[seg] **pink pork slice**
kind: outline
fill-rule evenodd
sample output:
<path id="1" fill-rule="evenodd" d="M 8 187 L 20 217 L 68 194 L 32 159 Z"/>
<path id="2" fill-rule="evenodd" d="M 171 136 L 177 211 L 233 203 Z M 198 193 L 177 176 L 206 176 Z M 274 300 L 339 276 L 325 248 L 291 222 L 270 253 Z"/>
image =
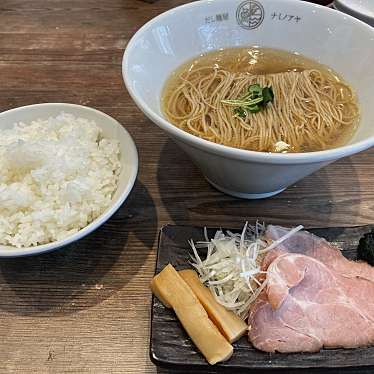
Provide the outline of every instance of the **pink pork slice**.
<path id="1" fill-rule="evenodd" d="M 367 264 L 348 260 L 341 254 L 340 250 L 323 239 L 304 231 L 296 234 L 268 253 L 263 262 L 263 267 L 267 272 L 267 286 L 251 309 L 249 320 L 249 339 L 256 348 L 268 352 L 316 352 L 323 348 L 334 348 L 341 347 L 350 348 L 374 344 L 374 268 Z M 268 239 L 275 240 L 285 235 L 290 229 L 269 225 L 266 235 Z"/>

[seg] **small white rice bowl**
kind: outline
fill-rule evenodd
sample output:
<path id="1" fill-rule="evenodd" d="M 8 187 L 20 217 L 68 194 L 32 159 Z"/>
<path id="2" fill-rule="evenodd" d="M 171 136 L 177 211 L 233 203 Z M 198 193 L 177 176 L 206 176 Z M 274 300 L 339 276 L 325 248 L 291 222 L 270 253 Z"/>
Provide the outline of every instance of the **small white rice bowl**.
<path id="1" fill-rule="evenodd" d="M 53 111 L 44 116 L 30 116 L 30 120 L 25 120 L 25 114 L 10 126 L 1 126 L 3 116 L 11 112 L 28 108 L 24 107 L 0 114 L 0 257 L 4 249 L 11 256 L 13 251 L 22 251 L 13 255 L 38 253 L 61 246 L 81 237 L 80 232 L 94 224 L 86 233 L 90 232 L 109 217 L 126 197 L 134 183 L 137 171 L 137 156 L 135 147 L 131 139 L 130 150 L 130 159 L 132 166 L 129 174 L 129 164 L 123 162 L 123 138 L 114 135 L 123 128 L 114 120 L 104 114 L 89 108 L 66 104 L 39 104 L 31 108 L 52 105 Z M 125 195 L 119 196 L 118 189 L 124 187 L 122 175 L 128 176 Z M 117 131 L 105 131 L 112 120 Z M 100 216 L 106 216 L 101 223 Z M 63 106 L 58 112 L 58 105 Z M 123 129 L 128 139 L 128 133 Z"/>

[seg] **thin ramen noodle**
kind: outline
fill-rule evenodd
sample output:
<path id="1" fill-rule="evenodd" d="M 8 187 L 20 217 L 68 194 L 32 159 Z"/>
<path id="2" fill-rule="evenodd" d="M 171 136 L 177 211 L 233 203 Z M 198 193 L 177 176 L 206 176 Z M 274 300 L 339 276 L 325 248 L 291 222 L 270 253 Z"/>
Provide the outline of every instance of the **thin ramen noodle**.
<path id="1" fill-rule="evenodd" d="M 170 122 L 187 132 L 213 142 L 233 147 L 266 152 L 306 152 L 323 150 L 339 146 L 347 142 L 353 134 L 358 122 L 359 114 L 357 100 L 351 88 L 341 77 L 325 66 L 299 55 L 277 50 L 252 48 L 252 49 L 234 48 L 213 52 L 188 62 L 175 71 L 166 83 L 162 99 L 163 111 Z M 244 117 L 236 116 L 233 107 L 225 102 L 239 99 L 254 84 L 264 87 L 271 87 L 275 98 L 257 113 L 249 113 Z M 286 145 L 279 148 L 279 144 Z"/>

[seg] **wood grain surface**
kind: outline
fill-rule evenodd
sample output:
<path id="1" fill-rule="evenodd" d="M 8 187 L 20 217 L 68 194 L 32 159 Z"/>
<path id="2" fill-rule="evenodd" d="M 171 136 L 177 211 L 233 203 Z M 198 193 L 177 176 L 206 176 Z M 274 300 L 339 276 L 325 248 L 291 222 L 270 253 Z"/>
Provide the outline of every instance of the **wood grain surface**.
<path id="1" fill-rule="evenodd" d="M 300 223 L 309 226 L 348 226 L 372 223 L 374 218 L 374 151 L 368 151 L 335 163 L 291 187 L 279 196 L 263 201 L 246 201 L 226 196 L 209 186 L 186 156 L 154 125 L 143 116 L 130 99 L 124 87 L 121 75 L 121 62 L 123 51 L 129 39 L 138 28 L 154 16 L 186 1 L 180 0 L 160 0 L 154 3 L 131 0 L 0 0 L 0 111 L 39 102 L 68 102 L 87 105 L 103 111 L 119 120 L 130 132 L 137 144 L 140 157 L 140 169 L 138 179 L 130 197 L 116 215 L 106 224 L 87 238 L 58 252 L 36 257 L 0 260 L 0 373 L 163 373 L 170 373 L 156 368 L 149 360 L 150 294 L 148 284 L 154 272 L 158 231 L 166 223 L 235 227 L 241 226 L 244 220 L 254 218 L 285 225 Z"/>

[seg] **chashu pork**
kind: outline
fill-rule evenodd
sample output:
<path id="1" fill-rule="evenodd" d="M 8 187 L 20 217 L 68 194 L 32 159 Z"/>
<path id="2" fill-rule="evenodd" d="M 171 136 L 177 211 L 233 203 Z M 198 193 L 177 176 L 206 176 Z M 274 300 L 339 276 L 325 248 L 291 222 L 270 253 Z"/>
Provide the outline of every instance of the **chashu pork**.
<path id="1" fill-rule="evenodd" d="M 256 348 L 268 352 L 315 352 L 324 347 L 328 348 L 343 347 L 350 348 L 374 344 L 374 268 L 367 264 L 347 260 L 338 249 L 323 239 L 304 231 L 297 233 L 269 253 L 263 261 L 263 266 L 267 273 L 267 286 L 251 309 L 249 320 L 249 339 Z M 267 238 L 275 240 L 285 235 L 289 229 L 270 225 L 266 233 Z"/>

